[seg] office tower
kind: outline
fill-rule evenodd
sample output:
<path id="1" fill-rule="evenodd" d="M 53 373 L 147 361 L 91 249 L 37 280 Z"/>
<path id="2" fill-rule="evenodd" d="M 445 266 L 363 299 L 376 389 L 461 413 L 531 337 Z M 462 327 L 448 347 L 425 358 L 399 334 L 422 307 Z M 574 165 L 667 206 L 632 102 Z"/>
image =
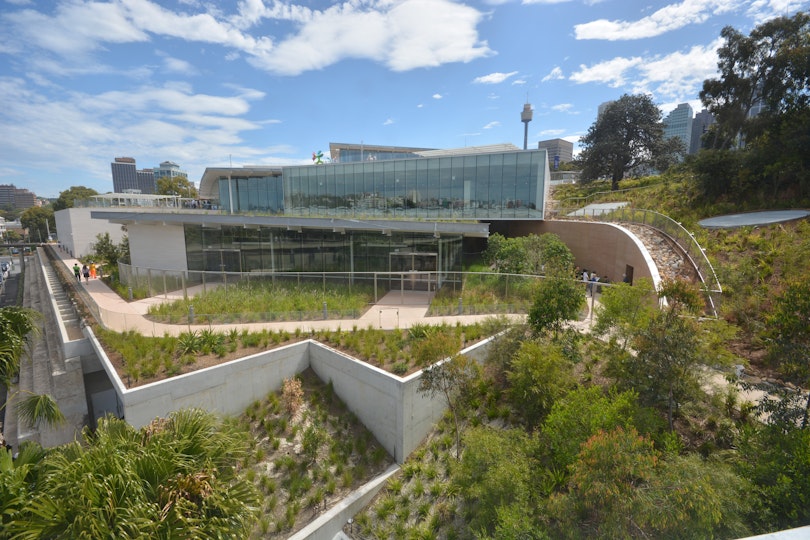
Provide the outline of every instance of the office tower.
<path id="1" fill-rule="evenodd" d="M 681 103 L 672 111 L 667 116 L 664 120 L 664 138 L 669 139 L 675 137 L 679 137 L 684 145 L 684 153 L 689 151 L 692 137 L 693 115 L 693 111 L 691 107 L 688 103 Z"/>
<path id="2" fill-rule="evenodd" d="M 558 139 L 553 139 L 541 141 L 537 144 L 539 149 L 546 149 L 549 157 L 550 166 L 554 169 L 558 168 L 559 164 L 569 162 L 573 160 L 573 143 L 565 140 L 557 138 Z"/>

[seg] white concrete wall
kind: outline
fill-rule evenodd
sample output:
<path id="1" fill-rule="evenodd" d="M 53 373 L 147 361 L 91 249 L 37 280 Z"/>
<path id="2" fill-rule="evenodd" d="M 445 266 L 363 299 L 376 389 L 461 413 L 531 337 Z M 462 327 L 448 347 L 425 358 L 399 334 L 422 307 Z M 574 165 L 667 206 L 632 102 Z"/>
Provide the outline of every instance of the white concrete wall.
<path id="1" fill-rule="evenodd" d="M 255 400 L 264 398 L 268 393 L 281 387 L 284 379 L 292 377 L 308 367 L 308 342 L 302 342 L 158 382 L 126 390 L 123 394 L 124 415 L 127 422 L 136 427 L 144 426 L 157 417 L 165 417 L 171 412 L 181 409 L 195 407 L 226 415 L 240 415 Z"/>
<path id="2" fill-rule="evenodd" d="M 135 224 L 128 225 L 128 231 L 132 265 L 148 268 L 155 268 L 170 270 L 184 271 L 188 270 L 186 255 L 185 239 L 183 226 L 178 224 L 159 225 L 155 224 Z"/>
<path id="3" fill-rule="evenodd" d="M 239 415 L 254 401 L 281 387 L 284 380 L 311 367 L 318 377 L 326 383 L 332 382 L 335 393 L 369 430 L 383 447 L 401 464 L 421 443 L 447 409 L 441 397 L 432 398 L 418 392 L 420 371 L 403 379 L 331 348 L 310 340 L 268 351 L 162 381 L 133 388 L 126 388 L 90 329 L 85 329 L 124 408 L 125 419 L 136 428 L 146 425 L 155 418 L 183 408 L 196 407 L 227 415 Z M 460 352 L 481 361 L 492 340 L 487 340 Z"/>
<path id="4" fill-rule="evenodd" d="M 92 246 L 97 240 L 97 234 L 109 233 L 112 242 L 116 244 L 120 243 L 126 233 L 122 229 L 120 224 L 111 223 L 105 220 L 97 220 L 91 219 L 90 214 L 93 208 L 70 208 L 55 212 L 54 216 L 57 230 L 58 241 L 62 244 L 73 257 L 79 258 L 92 253 Z"/>

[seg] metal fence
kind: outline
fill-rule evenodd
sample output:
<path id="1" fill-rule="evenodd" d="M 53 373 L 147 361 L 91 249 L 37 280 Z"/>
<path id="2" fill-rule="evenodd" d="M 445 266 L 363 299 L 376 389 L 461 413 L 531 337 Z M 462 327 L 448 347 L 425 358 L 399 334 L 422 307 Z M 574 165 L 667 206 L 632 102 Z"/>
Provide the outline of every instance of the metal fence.
<path id="1" fill-rule="evenodd" d="M 491 315 L 526 314 L 533 303 L 535 285 L 544 276 L 480 272 L 300 272 L 252 272 L 246 273 L 175 271 L 141 267 L 119 263 L 119 273 L 121 284 L 126 287 L 131 299 L 162 297 L 167 300 L 189 299 L 200 293 L 220 288 L 243 288 L 275 286 L 286 287 L 304 286 L 323 289 L 324 304 L 317 309 L 286 311 L 264 311 L 221 313 L 205 313 L 190 303 L 189 312 L 161 321 L 173 324 L 214 324 L 357 319 L 372 305 L 377 304 L 389 293 L 388 303 L 404 306 L 415 301 L 431 303 L 426 316 Z M 336 288 L 364 290 L 369 296 L 369 303 L 361 309 L 345 309 L 329 302 L 329 293 Z M 415 300 L 413 293 L 428 294 Z"/>

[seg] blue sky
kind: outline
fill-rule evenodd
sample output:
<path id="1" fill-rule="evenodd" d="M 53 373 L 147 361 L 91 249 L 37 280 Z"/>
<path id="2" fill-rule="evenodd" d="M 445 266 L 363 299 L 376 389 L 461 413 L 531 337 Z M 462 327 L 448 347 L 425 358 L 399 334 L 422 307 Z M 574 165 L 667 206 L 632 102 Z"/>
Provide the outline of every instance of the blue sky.
<path id="1" fill-rule="evenodd" d="M 684 0 L 680 1 L 590 0 L 351 0 L 346 2 L 246 0 L 241 2 L 182 0 L 45 1 L 0 0 L 0 183 L 27 188 L 44 197 L 54 197 L 72 185 L 84 185 L 105 193 L 112 190 L 110 163 L 117 156 L 135 157 L 138 168 L 153 167 L 166 160 L 177 162 L 196 184 L 208 166 L 311 163 L 312 151 L 328 152 L 329 141 L 443 148 L 503 143 L 524 144 L 520 114 L 527 99 L 535 114 L 529 126 L 529 146 L 556 136 L 576 142 L 594 121 L 598 105 L 627 93 L 649 93 L 665 113 L 686 100 L 699 111 L 698 93 L 704 79 L 715 76 L 720 30 L 728 24 L 745 33 L 767 19 L 807 9 L 809 2 L 797 0 Z"/>

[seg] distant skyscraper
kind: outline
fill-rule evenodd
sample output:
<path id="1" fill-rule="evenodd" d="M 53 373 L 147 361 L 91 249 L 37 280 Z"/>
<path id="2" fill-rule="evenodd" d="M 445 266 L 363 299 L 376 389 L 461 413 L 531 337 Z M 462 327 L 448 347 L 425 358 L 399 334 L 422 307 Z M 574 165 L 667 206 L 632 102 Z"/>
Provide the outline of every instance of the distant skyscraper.
<path id="1" fill-rule="evenodd" d="M 165 161 L 160 163 L 159 167 L 153 169 L 155 181 L 156 180 L 163 177 L 173 178 L 178 177 L 188 178 L 187 172 L 181 170 L 179 165 L 170 161 Z"/>
<path id="2" fill-rule="evenodd" d="M 679 137 L 684 145 L 684 153 L 688 152 L 691 144 L 693 120 L 693 108 L 687 103 L 680 103 L 664 120 L 664 138 L 669 139 L 675 137 Z"/>
<path id="3" fill-rule="evenodd" d="M 692 130 L 691 139 L 689 147 L 689 154 L 696 154 L 701 148 L 703 135 L 708 132 L 710 126 L 715 123 L 713 115 L 708 110 L 704 109 L 695 115 L 692 125 Z"/>
<path id="4" fill-rule="evenodd" d="M 136 170 L 136 159 L 129 157 L 118 157 L 111 163 L 111 167 L 113 180 L 113 191 L 116 193 L 122 193 L 130 191 L 135 191 L 146 194 L 154 194 L 156 190 L 156 185 L 153 169 Z"/>
<path id="5" fill-rule="evenodd" d="M 609 105 L 615 102 L 615 100 L 611 100 L 602 103 L 598 106 L 597 119 L 602 116 L 602 115 L 606 109 Z"/>
<path id="6" fill-rule="evenodd" d="M 16 209 L 27 209 L 37 205 L 36 195 L 28 190 L 22 188 L 18 188 L 13 185 L 0 185 L 0 208 L 6 207 Z"/>
<path id="7" fill-rule="evenodd" d="M 573 143 L 565 140 L 557 138 L 555 139 L 541 141 L 537 144 L 539 149 L 546 149 L 548 153 L 549 164 L 552 169 L 556 169 L 558 164 L 572 161 L 573 157 Z"/>

